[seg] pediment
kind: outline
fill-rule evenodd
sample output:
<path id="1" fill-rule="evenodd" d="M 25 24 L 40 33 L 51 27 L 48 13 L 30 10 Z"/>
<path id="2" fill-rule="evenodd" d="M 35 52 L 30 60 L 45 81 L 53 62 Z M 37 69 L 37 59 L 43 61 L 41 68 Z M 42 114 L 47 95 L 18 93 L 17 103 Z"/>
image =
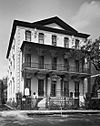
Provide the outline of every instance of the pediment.
<path id="1" fill-rule="evenodd" d="M 45 25 L 43 25 L 47 27 L 54 28 L 64 30 L 64 28 L 63 28 L 59 25 L 55 23 L 50 23 L 52 24 Z"/>
<path id="2" fill-rule="evenodd" d="M 68 31 L 77 33 L 77 31 L 69 25 L 62 20 L 56 16 L 56 17 L 49 18 L 35 22 L 32 24 L 44 26 L 57 29 L 66 30 Z"/>

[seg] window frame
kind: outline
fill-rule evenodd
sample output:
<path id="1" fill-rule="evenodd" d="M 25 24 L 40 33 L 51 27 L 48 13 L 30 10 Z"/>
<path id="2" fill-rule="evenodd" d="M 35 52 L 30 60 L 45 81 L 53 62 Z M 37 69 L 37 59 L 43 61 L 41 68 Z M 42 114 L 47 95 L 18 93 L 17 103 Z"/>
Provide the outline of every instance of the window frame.
<path id="1" fill-rule="evenodd" d="M 25 54 L 25 64 L 29 67 L 31 67 L 31 54 Z"/>
<path id="2" fill-rule="evenodd" d="M 25 40 L 27 41 L 31 41 L 31 31 L 29 30 L 25 30 Z"/>
<path id="3" fill-rule="evenodd" d="M 68 37 L 64 37 L 64 46 L 65 48 L 69 48 L 69 38 Z"/>
<path id="4" fill-rule="evenodd" d="M 52 60 L 52 70 L 57 70 L 57 57 L 53 57 Z"/>
<path id="5" fill-rule="evenodd" d="M 51 84 L 51 91 L 50 96 L 52 97 L 56 97 L 56 93 L 57 83 L 56 81 L 52 81 Z"/>
<path id="6" fill-rule="evenodd" d="M 38 64 L 40 69 L 44 69 L 44 56 L 39 56 L 39 64 Z"/>
<path id="7" fill-rule="evenodd" d="M 41 96 L 39 97 L 44 96 L 44 79 L 38 79 L 38 96 Z M 42 88 L 41 89 L 41 87 L 42 87 Z"/>
<path id="8" fill-rule="evenodd" d="M 43 44 L 44 44 L 44 33 L 39 33 L 38 36 L 38 43 Z"/>
<path id="9" fill-rule="evenodd" d="M 52 44 L 53 46 L 57 46 L 57 35 L 52 35 Z"/>
<path id="10" fill-rule="evenodd" d="M 75 39 L 75 49 L 79 49 L 79 39 Z"/>

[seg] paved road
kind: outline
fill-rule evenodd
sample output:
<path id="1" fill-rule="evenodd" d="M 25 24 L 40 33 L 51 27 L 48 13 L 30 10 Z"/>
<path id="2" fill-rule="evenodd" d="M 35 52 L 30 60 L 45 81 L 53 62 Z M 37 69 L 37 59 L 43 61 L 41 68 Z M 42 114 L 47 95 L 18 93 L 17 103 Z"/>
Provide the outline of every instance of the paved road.
<path id="1" fill-rule="evenodd" d="M 5 116 L 2 117 L 1 115 L 0 120 L 0 126 L 100 126 L 100 114 L 92 114 L 94 115 L 88 114 L 76 114 L 72 115 L 64 115 L 62 116 L 58 115 L 48 116 L 44 115 L 46 116 L 39 115 L 41 116 L 37 115 L 28 117 L 24 116 L 26 117 L 16 116 L 18 115 L 14 116 L 7 116 L 3 117 Z"/>

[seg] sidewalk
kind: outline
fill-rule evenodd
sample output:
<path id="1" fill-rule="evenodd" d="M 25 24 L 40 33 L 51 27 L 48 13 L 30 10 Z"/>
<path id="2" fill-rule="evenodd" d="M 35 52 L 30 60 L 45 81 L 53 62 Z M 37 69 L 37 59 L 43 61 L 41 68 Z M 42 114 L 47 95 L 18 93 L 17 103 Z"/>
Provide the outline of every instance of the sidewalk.
<path id="1" fill-rule="evenodd" d="M 0 112 L 0 116 L 4 117 L 9 116 L 19 116 L 20 117 L 30 115 L 46 115 L 61 114 L 100 114 L 100 110 L 12 110 L 10 111 L 4 111 Z"/>

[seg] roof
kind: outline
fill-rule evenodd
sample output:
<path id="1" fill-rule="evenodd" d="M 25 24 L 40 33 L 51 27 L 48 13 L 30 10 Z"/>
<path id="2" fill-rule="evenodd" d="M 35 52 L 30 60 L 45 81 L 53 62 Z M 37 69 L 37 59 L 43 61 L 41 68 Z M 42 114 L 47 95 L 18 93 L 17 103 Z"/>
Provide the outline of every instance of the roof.
<path id="1" fill-rule="evenodd" d="M 55 17 L 50 18 L 39 21 L 32 23 L 34 24 L 38 24 L 44 26 L 42 25 L 47 25 L 53 23 L 55 23 L 62 27 L 63 29 L 74 32 L 78 32 L 76 30 L 69 25 L 59 18 L 60 17 L 55 16 Z"/>
<path id="2" fill-rule="evenodd" d="M 73 35 L 78 37 L 87 38 L 91 35 L 80 33 L 66 23 L 56 16 L 51 18 L 50 18 L 39 21 L 33 23 L 27 22 L 16 20 L 14 20 L 11 34 L 9 42 L 9 44 L 6 57 L 7 59 L 9 56 L 10 50 L 13 42 L 14 34 L 15 36 L 16 27 L 19 26 L 31 28 L 36 28 L 38 29 L 52 32 L 57 33 L 68 35 Z M 57 24 L 65 30 L 54 28 L 53 28 L 45 26 L 45 25 L 52 24 L 50 23 L 55 23 Z"/>

